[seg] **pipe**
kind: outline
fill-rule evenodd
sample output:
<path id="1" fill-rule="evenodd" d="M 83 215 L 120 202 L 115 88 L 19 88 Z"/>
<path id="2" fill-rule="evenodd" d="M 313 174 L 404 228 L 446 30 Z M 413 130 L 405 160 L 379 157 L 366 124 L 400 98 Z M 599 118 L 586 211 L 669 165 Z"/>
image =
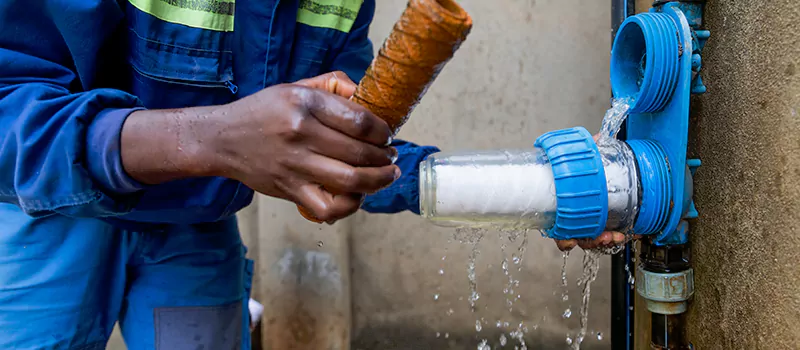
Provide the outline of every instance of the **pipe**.
<path id="1" fill-rule="evenodd" d="M 553 172 L 550 161 L 542 149 L 537 147 L 532 149 L 473 152 L 443 153 L 431 155 L 420 167 L 420 203 L 422 216 L 439 225 L 506 228 L 549 229 L 555 225 L 557 204 Z M 615 140 L 598 144 L 598 150 L 603 160 L 608 198 L 608 217 L 605 227 L 610 230 L 623 230 L 633 225 L 639 205 L 639 179 L 633 152 L 626 144 Z"/>
<path id="2" fill-rule="evenodd" d="M 689 299 L 693 292 L 693 282 L 691 264 L 691 253 L 689 244 L 666 246 L 658 246 L 647 240 L 643 240 L 640 258 L 641 265 L 637 272 L 637 289 L 647 300 L 647 306 L 651 313 L 651 348 L 662 350 L 689 350 L 693 347 L 685 335 L 685 313 Z"/>

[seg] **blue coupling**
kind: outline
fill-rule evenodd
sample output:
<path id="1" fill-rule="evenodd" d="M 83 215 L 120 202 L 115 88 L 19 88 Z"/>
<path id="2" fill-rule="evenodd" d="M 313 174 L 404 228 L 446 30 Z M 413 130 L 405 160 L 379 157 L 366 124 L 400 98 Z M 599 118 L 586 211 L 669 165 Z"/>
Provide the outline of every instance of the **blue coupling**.
<path id="1" fill-rule="evenodd" d="M 549 159 L 554 176 L 557 205 L 555 225 L 545 231 L 549 237 L 560 240 L 590 238 L 596 238 L 604 231 L 608 215 L 608 195 L 604 168 L 599 150 L 590 133 L 585 128 L 578 127 L 554 131 L 543 134 L 536 140 L 534 146 L 542 148 Z"/>
<path id="2" fill-rule="evenodd" d="M 611 56 L 610 73 L 612 90 L 615 97 L 633 97 L 635 102 L 631 105 L 630 112 L 635 114 L 661 111 L 672 97 L 677 84 L 680 65 L 679 59 L 683 49 L 679 41 L 678 26 L 669 15 L 661 13 L 643 13 L 628 18 L 622 23 L 614 41 Z"/>
<path id="3" fill-rule="evenodd" d="M 651 140 L 631 140 L 627 142 L 635 156 L 641 185 L 640 194 L 640 206 L 634 227 L 634 233 L 642 235 L 654 234 L 661 231 L 666 224 L 670 210 L 673 205 L 672 198 L 672 184 L 667 154 L 659 143 Z"/>

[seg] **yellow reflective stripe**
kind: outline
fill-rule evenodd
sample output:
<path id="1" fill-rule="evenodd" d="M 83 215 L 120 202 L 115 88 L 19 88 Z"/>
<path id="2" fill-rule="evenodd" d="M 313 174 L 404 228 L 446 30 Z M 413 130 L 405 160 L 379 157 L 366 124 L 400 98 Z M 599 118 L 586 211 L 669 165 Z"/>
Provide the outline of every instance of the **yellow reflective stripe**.
<path id="1" fill-rule="evenodd" d="M 347 33 L 351 30 L 364 0 L 300 0 L 297 18 L 297 22 L 311 26 L 335 29 Z"/>
<path id="2" fill-rule="evenodd" d="M 235 0 L 127 0 L 134 6 L 140 10 L 164 21 L 185 25 L 191 27 L 219 31 L 231 32 L 234 28 L 234 12 Z"/>

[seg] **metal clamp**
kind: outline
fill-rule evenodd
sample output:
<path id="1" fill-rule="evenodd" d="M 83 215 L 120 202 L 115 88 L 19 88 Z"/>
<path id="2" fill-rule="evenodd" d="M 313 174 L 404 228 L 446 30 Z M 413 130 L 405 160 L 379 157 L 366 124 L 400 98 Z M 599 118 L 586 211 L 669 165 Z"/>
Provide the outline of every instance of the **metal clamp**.
<path id="1" fill-rule="evenodd" d="M 636 283 L 637 291 L 647 302 L 647 307 L 649 311 L 660 314 L 670 315 L 684 313 L 687 309 L 688 301 L 694 293 L 694 280 L 693 269 L 672 273 L 658 273 L 645 270 L 642 266 L 638 266 L 636 274 Z"/>

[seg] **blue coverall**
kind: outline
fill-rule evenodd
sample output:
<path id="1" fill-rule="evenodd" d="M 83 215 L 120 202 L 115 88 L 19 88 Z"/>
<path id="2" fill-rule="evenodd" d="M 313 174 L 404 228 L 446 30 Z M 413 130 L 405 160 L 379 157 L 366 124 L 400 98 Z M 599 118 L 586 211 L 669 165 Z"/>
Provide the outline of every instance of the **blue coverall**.
<path id="1" fill-rule="evenodd" d="M 373 46 L 367 36 L 376 0 L 258 0 L 171 0 L 7 0 L 0 2 L 0 349 L 103 349 L 117 320 L 130 349 L 249 349 L 247 303 L 252 269 L 237 229 L 235 213 L 250 203 L 254 192 L 237 181 L 223 178 L 188 179 L 155 186 L 138 184 L 125 173 L 120 160 L 120 130 L 124 120 L 133 110 L 224 104 L 279 83 L 291 82 L 340 69 L 358 82 L 373 57 Z M 418 211 L 416 165 L 437 148 L 396 141 L 403 176 L 392 186 L 367 198 L 362 209 L 372 212 Z"/>

